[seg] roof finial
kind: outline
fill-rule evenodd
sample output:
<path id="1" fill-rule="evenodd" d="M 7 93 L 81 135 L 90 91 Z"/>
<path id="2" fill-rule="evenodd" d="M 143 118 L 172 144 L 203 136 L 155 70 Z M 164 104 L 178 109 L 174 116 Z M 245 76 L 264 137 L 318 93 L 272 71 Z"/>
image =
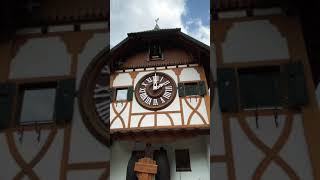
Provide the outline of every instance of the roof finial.
<path id="1" fill-rule="evenodd" d="M 155 24 L 154 30 L 159 30 L 160 28 L 158 25 L 159 18 L 157 18 L 156 20 L 155 18 L 156 26 Z"/>

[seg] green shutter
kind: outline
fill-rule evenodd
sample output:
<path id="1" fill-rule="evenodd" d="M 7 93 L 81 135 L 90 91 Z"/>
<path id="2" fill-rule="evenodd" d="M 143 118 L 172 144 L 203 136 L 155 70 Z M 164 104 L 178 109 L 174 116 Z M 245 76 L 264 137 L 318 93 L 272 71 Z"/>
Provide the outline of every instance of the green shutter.
<path id="1" fill-rule="evenodd" d="M 127 99 L 128 101 L 132 101 L 133 97 L 133 88 L 131 85 L 129 88 L 128 86 Z"/>
<path id="2" fill-rule="evenodd" d="M 178 89 L 179 97 L 185 97 L 185 87 L 183 83 L 178 83 Z"/>
<path id="3" fill-rule="evenodd" d="M 197 87 L 191 84 L 184 84 L 185 88 L 185 96 L 188 96 L 197 94 Z"/>
<path id="4" fill-rule="evenodd" d="M 206 86 L 204 81 L 200 81 L 199 84 L 199 95 L 201 96 L 205 96 L 206 94 Z"/>
<path id="5" fill-rule="evenodd" d="M 9 127 L 11 118 L 12 111 L 13 109 L 12 105 L 13 99 L 14 96 L 16 91 L 15 84 L 6 83 L 4 84 L 0 84 L 0 130 L 3 130 Z"/>
<path id="6" fill-rule="evenodd" d="M 110 96 L 112 103 L 115 99 L 116 95 L 115 92 L 116 94 L 116 89 L 115 88 L 111 88 L 109 89 L 110 93 Z"/>
<path id="7" fill-rule="evenodd" d="M 67 79 L 65 80 L 59 80 L 57 84 L 56 92 L 55 107 L 55 118 L 56 122 L 58 125 L 62 125 L 72 120 L 73 114 L 74 103 L 75 93 L 75 80 L 73 79 Z"/>
<path id="8" fill-rule="evenodd" d="M 219 104 L 222 112 L 234 112 L 238 111 L 238 98 L 237 94 L 236 75 L 235 70 L 230 68 L 226 68 L 222 69 L 217 69 L 218 86 Z"/>
<path id="9" fill-rule="evenodd" d="M 299 106 L 306 105 L 308 102 L 308 98 L 306 84 L 304 74 L 304 67 L 302 63 L 300 62 L 295 62 L 288 64 L 286 68 L 287 69 L 288 87 L 288 102 L 289 106 Z"/>

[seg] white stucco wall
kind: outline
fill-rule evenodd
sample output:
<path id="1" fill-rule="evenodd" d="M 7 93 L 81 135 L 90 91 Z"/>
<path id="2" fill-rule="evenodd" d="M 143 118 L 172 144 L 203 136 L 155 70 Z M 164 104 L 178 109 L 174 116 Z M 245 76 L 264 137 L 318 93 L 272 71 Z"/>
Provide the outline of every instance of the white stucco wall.
<path id="1" fill-rule="evenodd" d="M 68 75 L 70 72 L 71 61 L 71 57 L 66 48 L 66 46 L 63 41 L 60 37 L 44 37 L 42 38 L 38 38 L 28 39 L 26 43 L 20 48 L 16 55 L 12 60 L 10 67 L 10 71 L 9 76 L 10 79 L 23 78 L 41 77 L 52 76 L 57 76 Z"/>
<path id="2" fill-rule="evenodd" d="M 223 62 L 227 63 L 236 62 L 264 61 L 275 60 L 288 59 L 289 55 L 287 43 L 286 39 L 285 39 L 276 27 L 267 20 L 257 20 L 253 21 L 235 22 L 228 32 L 226 38 L 226 39 L 222 45 L 223 55 Z"/>

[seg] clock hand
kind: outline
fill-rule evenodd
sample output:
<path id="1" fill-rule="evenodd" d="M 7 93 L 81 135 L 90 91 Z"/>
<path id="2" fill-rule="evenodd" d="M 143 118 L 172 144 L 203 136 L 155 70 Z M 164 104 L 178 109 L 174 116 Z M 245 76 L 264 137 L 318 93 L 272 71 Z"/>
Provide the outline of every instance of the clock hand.
<path id="1" fill-rule="evenodd" d="M 153 78 L 153 90 L 157 90 L 157 82 L 156 77 L 156 73 L 155 71 L 155 76 Z"/>
<path id="2" fill-rule="evenodd" d="M 162 86 L 163 88 L 164 83 L 159 84 L 156 88 L 157 89 L 161 88 Z"/>

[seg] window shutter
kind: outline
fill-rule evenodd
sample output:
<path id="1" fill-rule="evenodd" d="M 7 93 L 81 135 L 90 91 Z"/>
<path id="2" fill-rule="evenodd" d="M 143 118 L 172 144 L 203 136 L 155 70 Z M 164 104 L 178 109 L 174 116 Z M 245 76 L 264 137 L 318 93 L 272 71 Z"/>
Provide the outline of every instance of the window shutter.
<path id="1" fill-rule="evenodd" d="M 55 118 L 56 122 L 58 125 L 62 125 L 72 120 L 73 115 L 73 111 L 75 94 L 75 80 L 73 79 L 65 79 L 67 80 L 62 80 L 58 81 L 58 82 L 56 90 L 55 109 Z"/>
<path id="2" fill-rule="evenodd" d="M 288 102 L 289 106 L 299 106 L 306 105 L 308 102 L 308 98 L 305 80 L 304 73 L 304 68 L 303 64 L 299 61 L 300 62 L 294 62 L 287 65 L 288 86 Z"/>
<path id="3" fill-rule="evenodd" d="M 111 102 L 115 101 L 116 95 L 116 89 L 115 88 L 111 88 L 109 89 L 110 93 Z"/>
<path id="4" fill-rule="evenodd" d="M 129 86 L 131 87 L 128 87 L 127 98 L 128 101 L 132 101 L 133 97 L 133 86 Z"/>
<path id="5" fill-rule="evenodd" d="M 15 94 L 16 90 L 15 84 L 5 83 L 4 84 L 0 84 L 0 130 L 3 130 L 9 127 L 11 118 L 11 116 L 13 109 L 12 104 L 13 106 L 13 98 Z"/>
<path id="6" fill-rule="evenodd" d="M 199 84 L 199 95 L 201 96 L 205 96 L 206 94 L 206 86 L 204 81 L 200 81 Z"/>
<path id="7" fill-rule="evenodd" d="M 218 86 L 219 104 L 222 112 L 234 112 L 238 111 L 238 99 L 237 94 L 236 75 L 235 70 L 230 68 L 227 68 L 223 69 L 218 69 L 217 74 L 218 82 Z"/>
<path id="8" fill-rule="evenodd" d="M 185 97 L 185 87 L 183 83 L 178 83 L 178 89 L 179 97 Z"/>

